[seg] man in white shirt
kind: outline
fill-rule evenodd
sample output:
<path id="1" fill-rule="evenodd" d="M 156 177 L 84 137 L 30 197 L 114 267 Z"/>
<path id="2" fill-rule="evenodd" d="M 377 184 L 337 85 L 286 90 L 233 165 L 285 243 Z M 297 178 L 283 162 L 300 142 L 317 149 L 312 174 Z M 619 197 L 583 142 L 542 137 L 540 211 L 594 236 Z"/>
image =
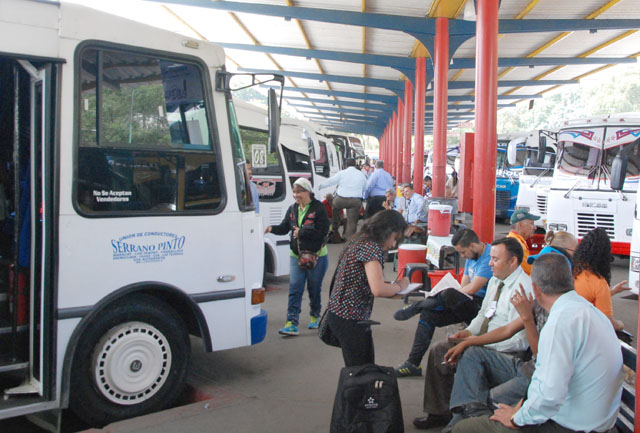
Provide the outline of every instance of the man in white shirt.
<path id="1" fill-rule="evenodd" d="M 494 275 L 489 281 L 484 299 L 478 313 L 467 328 L 453 335 L 451 339 L 456 341 L 474 335 L 480 335 L 510 323 L 519 316 L 510 300 L 521 283 L 527 293 L 531 293 L 531 280 L 520 266 L 523 256 L 522 248 L 516 239 L 505 238 L 493 241 L 490 253 L 490 266 Z M 414 419 L 414 425 L 421 430 L 445 425 L 450 421 L 449 402 L 456 369 L 456 364 L 444 362 L 444 356 L 449 349 L 454 346 L 453 342 L 444 341 L 434 345 L 429 353 L 426 370 L 423 408 L 429 415 Z M 498 351 L 518 356 L 528 348 L 526 333 L 522 330 L 506 340 L 484 346 Z"/>
<path id="2" fill-rule="evenodd" d="M 363 173 L 356 168 L 355 159 L 349 157 L 345 162 L 346 168 L 327 180 L 327 181 L 319 185 L 319 190 L 332 185 L 337 185 L 336 196 L 333 202 L 333 219 L 332 223 L 333 227 L 339 227 L 339 216 L 341 215 L 342 209 L 346 209 L 347 217 L 347 222 L 345 230 L 345 237 L 350 240 L 356 232 L 358 219 L 367 182 L 367 179 Z"/>
<path id="3" fill-rule="evenodd" d="M 514 406 L 499 404 L 493 415 L 463 420 L 454 426 L 453 433 L 490 432 L 508 432 L 514 429 L 524 428 L 528 432 L 552 433 L 595 432 L 608 432 L 615 424 L 619 408 L 623 382 L 622 357 L 618 340 L 608 318 L 575 292 L 571 270 L 567 259 L 558 254 L 549 253 L 537 258 L 532 269 L 533 292 L 540 306 L 550 313 L 540 334 L 535 369 L 527 393 L 527 399 Z"/>

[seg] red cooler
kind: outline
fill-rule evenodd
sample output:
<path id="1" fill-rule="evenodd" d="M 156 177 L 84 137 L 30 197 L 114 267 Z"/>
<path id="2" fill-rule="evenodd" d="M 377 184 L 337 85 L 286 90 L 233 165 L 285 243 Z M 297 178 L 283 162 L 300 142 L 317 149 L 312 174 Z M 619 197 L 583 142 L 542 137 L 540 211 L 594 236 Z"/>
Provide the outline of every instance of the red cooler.
<path id="1" fill-rule="evenodd" d="M 426 263 L 426 245 L 416 244 L 403 244 L 398 247 L 398 280 L 404 276 L 405 266 L 409 263 Z M 415 272 L 412 276 L 411 281 L 415 283 L 422 283 L 422 272 Z"/>
<path id="2" fill-rule="evenodd" d="M 428 225 L 429 234 L 433 236 L 444 237 L 449 235 L 451 224 L 451 220 L 452 206 L 441 204 L 435 201 L 429 204 Z"/>

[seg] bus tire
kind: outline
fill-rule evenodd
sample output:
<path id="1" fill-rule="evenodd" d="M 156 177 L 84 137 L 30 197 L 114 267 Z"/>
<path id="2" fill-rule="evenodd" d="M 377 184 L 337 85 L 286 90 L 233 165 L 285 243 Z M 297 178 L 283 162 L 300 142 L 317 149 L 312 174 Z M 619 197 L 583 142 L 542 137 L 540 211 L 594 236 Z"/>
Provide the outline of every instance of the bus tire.
<path id="1" fill-rule="evenodd" d="M 70 403 L 71 408 L 78 417 L 93 426 L 101 426 L 111 422 L 157 411 L 170 406 L 179 395 L 185 379 L 190 355 L 190 342 L 186 326 L 174 309 L 155 297 L 143 294 L 134 294 L 107 307 L 87 326 L 78 342 L 72 369 Z"/>

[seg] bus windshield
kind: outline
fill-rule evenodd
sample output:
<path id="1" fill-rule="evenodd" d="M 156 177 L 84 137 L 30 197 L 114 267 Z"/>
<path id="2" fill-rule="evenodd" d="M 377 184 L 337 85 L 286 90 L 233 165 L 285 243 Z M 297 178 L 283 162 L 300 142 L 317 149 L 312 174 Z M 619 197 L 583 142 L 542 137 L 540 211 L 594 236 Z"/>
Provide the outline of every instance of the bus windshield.
<path id="1" fill-rule="evenodd" d="M 544 162 L 540 163 L 538 161 L 538 148 L 527 148 L 524 168 L 524 174 L 529 175 L 549 177 L 553 175 L 553 169 L 555 165 L 556 157 L 555 151 L 547 147 Z"/>
<path id="2" fill-rule="evenodd" d="M 286 192 L 284 181 L 284 169 L 278 153 L 277 148 L 270 151 L 268 144 L 268 131 L 249 127 L 241 126 L 240 131 L 244 148 L 245 154 L 251 157 L 252 168 L 251 179 L 256 183 L 260 201 L 276 201 L 280 200 L 285 196 Z"/>
<path id="3" fill-rule="evenodd" d="M 594 147 L 579 143 L 567 141 L 559 143 L 560 154 L 557 163 L 557 167 L 561 174 L 567 174 L 582 182 L 576 188 L 601 189 L 610 189 L 609 184 L 612 163 L 616 155 L 621 151 L 628 156 L 626 179 L 637 177 L 640 171 L 640 150 L 638 145 L 633 142 L 611 147 L 605 150 L 600 147 Z M 626 187 L 630 182 L 625 182 Z"/>
<path id="4" fill-rule="evenodd" d="M 523 168 L 527 154 L 525 146 L 518 146 L 517 151 L 516 162 L 512 165 L 509 164 L 507 156 L 507 148 L 506 144 L 499 143 L 497 153 L 496 172 L 501 173 L 505 171 L 516 172 L 520 171 Z"/>

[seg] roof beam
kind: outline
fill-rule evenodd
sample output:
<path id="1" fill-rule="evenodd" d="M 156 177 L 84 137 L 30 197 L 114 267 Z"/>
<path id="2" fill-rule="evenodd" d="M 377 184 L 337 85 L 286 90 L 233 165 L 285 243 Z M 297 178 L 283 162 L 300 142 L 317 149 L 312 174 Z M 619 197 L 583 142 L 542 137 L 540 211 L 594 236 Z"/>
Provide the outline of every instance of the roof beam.
<path id="1" fill-rule="evenodd" d="M 498 58 L 498 67 L 527 67 L 546 66 L 569 65 L 611 64 L 634 63 L 635 59 L 630 59 L 626 57 L 608 57 L 604 58 L 588 57 L 581 58 L 571 57 L 525 57 L 521 58 Z M 475 68 L 476 58 L 453 58 L 449 69 L 471 69 Z"/>
<path id="2" fill-rule="evenodd" d="M 307 49 L 234 43 L 214 42 L 223 47 L 230 49 L 268 53 L 301 57 L 365 64 L 379 66 L 390 67 L 402 73 L 415 84 L 415 60 L 408 57 L 366 54 L 326 50 Z M 498 58 L 498 67 L 523 67 L 570 65 L 605 64 L 632 63 L 636 60 L 625 57 L 610 57 L 604 58 L 586 57 L 582 58 L 568 57 L 525 57 L 521 58 Z M 449 69 L 466 69 L 475 68 L 476 58 L 453 58 Z M 427 71 L 428 78 L 433 75 L 433 69 L 428 66 Z"/>
<path id="3" fill-rule="evenodd" d="M 366 93 L 349 92 L 323 89 L 321 88 L 303 88 L 299 87 L 285 86 L 284 89 L 285 92 L 295 92 L 315 94 L 323 94 L 323 95 L 356 99 L 367 101 L 375 101 L 384 103 L 390 105 L 397 106 L 397 96 Z M 498 95 L 498 100 L 540 99 L 543 96 L 539 94 L 528 94 L 524 95 Z M 448 95 L 448 101 L 462 101 L 475 102 L 475 95 Z M 433 97 L 426 97 L 426 103 L 433 103 Z M 279 89 L 277 86 L 265 85 L 260 86 L 267 88 L 271 87 Z M 284 96 L 285 100 L 289 96 Z"/>
<path id="4" fill-rule="evenodd" d="M 285 76 L 289 76 L 320 81 L 330 81 L 358 85 L 365 85 L 369 87 L 377 87 L 384 88 L 393 92 L 401 99 L 404 97 L 404 82 L 399 80 L 378 79 L 358 77 L 337 75 L 310 73 L 291 71 L 279 71 L 248 68 L 240 68 L 241 71 L 262 74 L 279 74 Z"/>
<path id="5" fill-rule="evenodd" d="M 326 104 L 335 106 L 337 105 L 341 106 L 360 107 L 371 110 L 383 112 L 393 112 L 395 108 L 391 106 L 384 104 L 374 104 L 358 102 L 350 101 L 338 100 L 320 99 L 316 98 L 294 97 L 288 97 L 285 99 L 293 100 L 297 100 L 311 102 L 321 104 Z M 323 108 L 322 106 L 317 108 Z"/>
<path id="6" fill-rule="evenodd" d="M 229 43 L 215 42 L 217 44 L 225 48 L 231 49 L 260 52 L 302 57 L 309 59 L 313 58 L 371 65 L 389 67 L 395 69 L 403 74 L 408 78 L 414 80 L 415 78 L 415 59 L 397 56 L 366 54 L 326 50 L 306 49 L 259 45 Z"/>
<path id="7" fill-rule="evenodd" d="M 551 86 L 558 85 L 577 84 L 578 80 L 504 80 L 502 81 L 498 81 L 498 87 L 506 87 L 529 86 Z M 475 89 L 475 81 L 457 81 L 453 82 L 448 82 L 448 89 Z M 283 74 L 283 72 L 279 72 L 277 73 Z"/>
<path id="8" fill-rule="evenodd" d="M 372 111 L 363 109 L 353 108 L 329 107 L 321 107 L 309 105 L 301 104 L 288 104 L 293 107 L 300 111 L 299 109 L 307 109 L 316 110 L 320 112 L 339 112 L 346 113 L 359 114 L 366 115 L 374 117 L 382 117 L 387 118 L 393 114 L 389 112 Z"/>
<path id="9" fill-rule="evenodd" d="M 366 116 L 361 116 L 353 114 L 347 113 L 323 113 L 303 112 L 299 112 L 306 117 L 315 117 L 340 120 L 345 119 L 361 120 L 365 121 L 380 122 L 386 122 L 387 118 L 382 118 Z"/>
<path id="10" fill-rule="evenodd" d="M 384 131 L 383 127 L 372 125 L 367 125 L 363 126 L 359 125 L 351 125 L 343 127 L 331 124 L 323 123 L 325 124 L 320 124 L 327 126 L 331 131 L 336 132 L 352 133 L 357 134 L 373 136 L 379 138 Z"/>
<path id="11" fill-rule="evenodd" d="M 316 106 L 301 104 L 287 104 L 292 107 L 298 108 L 313 109 L 320 111 L 339 112 L 364 113 L 368 113 L 372 116 L 383 117 L 388 118 L 393 112 L 387 112 L 373 111 L 361 109 L 351 108 L 329 107 L 324 107 Z"/>
<path id="12" fill-rule="evenodd" d="M 360 99 L 366 101 L 376 101 L 391 105 L 397 106 L 397 96 L 368 93 L 349 92 L 345 91 L 328 90 L 319 88 L 304 88 L 288 86 L 284 86 L 284 91 L 318 94 L 323 94 L 329 96 L 342 97 L 356 99 Z M 271 87 L 279 89 L 277 86 L 265 85 L 261 85 L 261 87 Z"/>

